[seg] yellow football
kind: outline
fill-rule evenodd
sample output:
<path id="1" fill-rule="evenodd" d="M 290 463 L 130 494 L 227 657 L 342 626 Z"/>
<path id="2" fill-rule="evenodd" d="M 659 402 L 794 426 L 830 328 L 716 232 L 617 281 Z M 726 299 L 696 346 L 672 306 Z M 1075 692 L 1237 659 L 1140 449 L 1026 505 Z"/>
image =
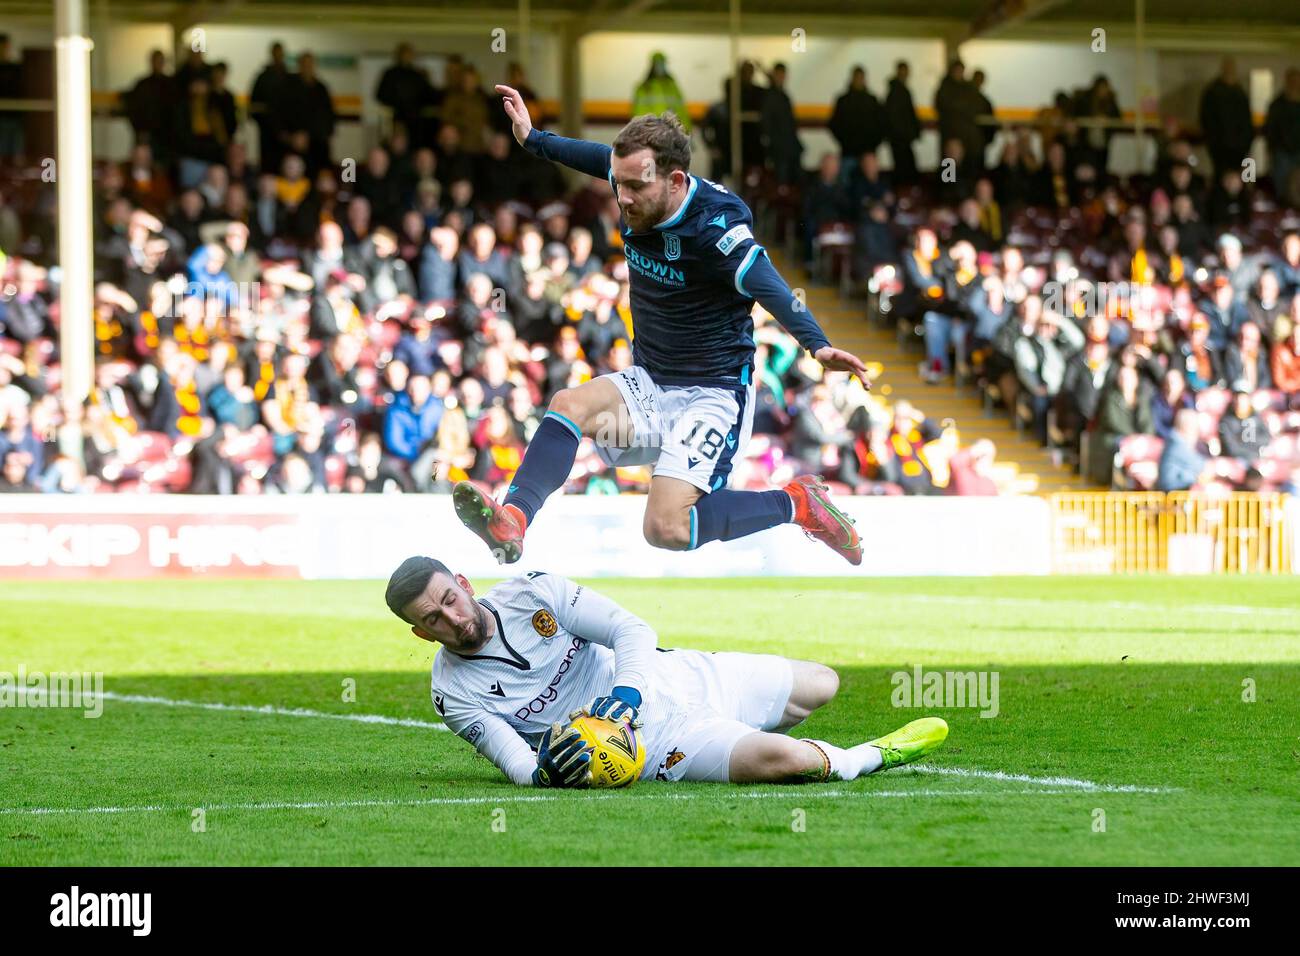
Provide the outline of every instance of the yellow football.
<path id="1" fill-rule="evenodd" d="M 582 716 L 573 721 L 571 726 L 577 729 L 585 742 L 594 748 L 591 760 L 591 787 L 596 788 L 613 788 L 629 786 L 637 780 L 644 767 L 646 758 L 643 740 L 639 732 L 626 722 Z"/>

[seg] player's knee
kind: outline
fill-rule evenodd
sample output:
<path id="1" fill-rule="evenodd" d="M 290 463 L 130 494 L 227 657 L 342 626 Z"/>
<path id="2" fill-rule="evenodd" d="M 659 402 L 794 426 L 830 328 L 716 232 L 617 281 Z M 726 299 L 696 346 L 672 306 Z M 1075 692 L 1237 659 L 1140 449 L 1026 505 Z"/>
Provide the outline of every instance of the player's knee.
<path id="1" fill-rule="evenodd" d="M 840 682 L 837 672 L 828 666 L 817 664 L 813 673 L 813 699 L 812 703 L 813 709 L 820 707 L 832 700 L 838 691 Z"/>
<path id="2" fill-rule="evenodd" d="M 585 428 L 585 420 L 586 416 L 581 399 L 575 395 L 576 389 L 565 388 L 558 391 L 552 398 L 548 406 L 548 410 L 562 416 L 580 429 Z"/>
<path id="3" fill-rule="evenodd" d="M 655 514 L 647 512 L 643 524 L 643 530 L 646 541 L 654 547 L 671 550 L 685 550 L 689 547 L 690 539 L 689 517 L 685 515 Z"/>

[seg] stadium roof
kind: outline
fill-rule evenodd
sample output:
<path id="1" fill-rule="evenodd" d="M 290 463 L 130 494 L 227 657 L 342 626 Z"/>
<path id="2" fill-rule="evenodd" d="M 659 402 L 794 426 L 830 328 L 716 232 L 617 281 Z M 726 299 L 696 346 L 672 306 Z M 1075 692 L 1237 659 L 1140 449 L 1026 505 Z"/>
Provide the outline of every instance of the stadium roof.
<path id="1" fill-rule="evenodd" d="M 1033 39 L 1059 39 L 1101 26 L 1123 37 L 1133 32 L 1135 0 L 927 0 L 923 3 L 901 3 L 897 0 L 741 0 L 742 32 L 787 31 L 795 18 L 835 22 L 837 30 L 859 28 L 876 36 L 937 36 L 954 41 L 979 36 Z M 463 0 L 237 0 L 115 0 L 104 6 L 89 0 L 92 18 L 102 9 L 116 21 L 170 22 L 182 28 L 203 23 L 306 25 L 377 30 L 401 27 L 420 33 L 454 24 L 469 26 L 497 16 L 506 26 L 518 20 L 519 0 L 477 0 L 468 11 Z M 1146 35 L 1149 42 L 1223 49 L 1226 29 L 1234 46 L 1300 46 L 1300 5 L 1293 0 L 1250 0 L 1249 5 L 1213 0 L 1145 0 Z M 540 28 L 570 23 L 582 30 L 630 30 L 653 32 L 708 29 L 726 33 L 730 0 L 529 0 L 529 20 Z M 0 19 L 53 20 L 52 0 L 0 0 Z"/>

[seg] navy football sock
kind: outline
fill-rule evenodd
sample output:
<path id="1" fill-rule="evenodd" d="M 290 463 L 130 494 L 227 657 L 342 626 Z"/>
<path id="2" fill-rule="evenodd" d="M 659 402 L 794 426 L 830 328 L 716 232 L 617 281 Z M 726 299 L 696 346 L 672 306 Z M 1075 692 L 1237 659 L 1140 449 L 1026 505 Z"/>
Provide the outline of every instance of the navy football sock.
<path id="1" fill-rule="evenodd" d="M 701 497 L 691 511 L 691 537 L 689 548 L 693 549 L 713 540 L 731 540 L 749 535 L 793 520 L 794 506 L 791 496 L 781 489 L 761 492 L 721 489 Z"/>
<path id="2" fill-rule="evenodd" d="M 513 479 L 503 504 L 517 506 L 530 523 L 549 495 L 561 487 L 567 479 L 574 462 L 581 437 L 580 429 L 569 419 L 553 411 L 547 411 L 526 451 L 524 458 Z"/>

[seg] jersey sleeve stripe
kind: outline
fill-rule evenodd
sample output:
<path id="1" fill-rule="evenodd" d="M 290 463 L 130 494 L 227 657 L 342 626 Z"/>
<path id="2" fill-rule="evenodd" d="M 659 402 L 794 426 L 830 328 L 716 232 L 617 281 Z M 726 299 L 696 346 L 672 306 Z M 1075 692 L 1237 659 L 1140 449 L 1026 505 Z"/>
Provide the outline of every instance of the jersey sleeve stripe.
<path id="1" fill-rule="evenodd" d="M 766 253 L 764 247 L 754 244 L 746 254 L 735 274 L 735 284 L 737 291 L 744 295 L 752 297 L 743 286 L 743 280 L 745 275 L 753 263 L 760 252 Z"/>

